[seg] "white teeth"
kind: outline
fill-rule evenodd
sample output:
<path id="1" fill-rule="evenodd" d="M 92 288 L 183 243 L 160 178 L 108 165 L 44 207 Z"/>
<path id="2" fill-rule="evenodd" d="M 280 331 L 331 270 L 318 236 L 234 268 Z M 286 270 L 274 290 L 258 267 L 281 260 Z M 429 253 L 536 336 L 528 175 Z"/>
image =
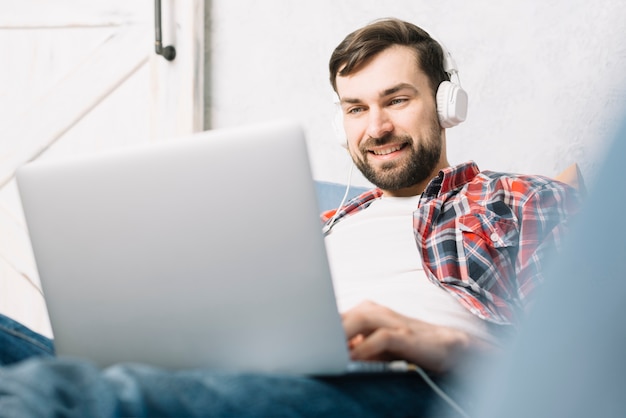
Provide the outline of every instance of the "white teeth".
<path id="1" fill-rule="evenodd" d="M 403 146 L 399 145 L 392 148 L 389 148 L 381 150 L 373 150 L 372 152 L 376 155 L 386 155 L 397 151 L 401 149 L 402 147 Z"/>

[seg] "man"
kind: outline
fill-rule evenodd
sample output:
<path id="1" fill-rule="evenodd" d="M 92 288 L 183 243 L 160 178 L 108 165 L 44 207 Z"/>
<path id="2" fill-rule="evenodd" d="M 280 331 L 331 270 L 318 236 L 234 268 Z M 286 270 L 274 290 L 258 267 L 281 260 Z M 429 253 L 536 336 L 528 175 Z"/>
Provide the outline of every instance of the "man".
<path id="1" fill-rule="evenodd" d="M 344 290 L 385 301 L 386 307 L 370 303 L 362 304 L 344 314 L 344 324 L 348 337 L 352 339 L 352 356 L 357 359 L 398 358 L 410 361 L 432 371 L 444 372 L 453 368 L 466 353 L 488 351 L 501 333 L 519 320 L 541 280 L 546 254 L 562 233 L 564 216 L 573 206 L 569 189 L 543 178 L 480 172 L 472 162 L 450 168 L 446 155 L 446 134 L 437 111 L 436 90 L 449 79 L 444 70 L 444 51 L 422 29 L 398 20 L 382 20 L 349 35 L 335 51 L 330 61 L 331 82 L 340 100 L 348 149 L 356 166 L 379 189 L 357 198 L 333 220 L 334 226 L 327 239 L 331 260 L 346 266 L 361 265 L 369 259 L 380 261 L 355 277 L 343 270 L 337 276 L 340 299 Z M 388 296 L 380 288 L 381 280 L 391 281 L 394 293 Z M 395 246 L 402 232 L 410 242 Z M 386 231 L 395 228 L 400 232 L 387 239 Z M 394 305 L 408 314 L 402 315 L 390 310 Z"/>
<path id="2" fill-rule="evenodd" d="M 444 124 L 438 114 L 436 92 L 442 82 L 447 80 L 441 47 L 416 25 L 388 18 L 373 23 L 347 36 L 334 52 L 330 61 L 331 83 L 339 96 L 349 151 L 356 165 L 377 188 L 351 201 L 328 219 L 328 248 L 339 302 L 352 357 L 359 360 L 403 360 L 431 373 L 435 380 L 458 369 L 471 354 L 487 355 L 519 320 L 542 278 L 542 268 L 552 247 L 558 245 L 566 220 L 576 203 L 572 189 L 544 178 L 480 172 L 473 162 L 451 168 L 447 160 Z M 44 403 L 43 411 L 75 411 L 105 415 L 296 415 L 420 416 L 428 413 L 438 398 L 417 374 L 394 374 L 324 378 L 220 374 L 204 370 L 170 373 L 143 366 L 118 366 L 101 372 L 79 360 L 31 360 L 0 371 L 0 410 L 23 412 Z"/>

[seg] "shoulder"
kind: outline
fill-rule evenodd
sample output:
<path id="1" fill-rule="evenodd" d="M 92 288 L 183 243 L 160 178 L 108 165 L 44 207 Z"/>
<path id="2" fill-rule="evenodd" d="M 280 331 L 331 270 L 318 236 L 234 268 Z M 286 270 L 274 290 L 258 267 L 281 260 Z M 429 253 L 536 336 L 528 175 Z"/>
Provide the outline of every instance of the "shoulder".
<path id="1" fill-rule="evenodd" d="M 337 220 L 354 213 L 361 211 L 368 207 L 371 202 L 381 197 L 383 192 L 377 188 L 373 189 L 364 191 L 350 200 L 340 208 L 329 210 L 322 212 L 321 217 L 322 222 L 325 223 L 334 218 Z"/>
<path id="2" fill-rule="evenodd" d="M 467 184 L 466 193 L 469 199 L 477 199 L 487 202 L 501 201 L 513 208 L 525 208 L 532 207 L 536 211 L 554 210 L 568 212 L 575 212 L 580 205 L 581 195 L 577 189 L 558 180 L 546 176 L 517 174 L 491 171 L 482 171 Z"/>
<path id="3" fill-rule="evenodd" d="M 530 175 L 491 171 L 482 171 L 469 182 L 467 188 L 472 191 L 480 189 L 486 192 L 490 192 L 495 193 L 500 191 L 505 193 L 518 194 L 521 196 L 528 196 L 541 191 L 549 191 L 569 193 L 577 193 L 575 188 L 556 179 L 540 175 Z"/>

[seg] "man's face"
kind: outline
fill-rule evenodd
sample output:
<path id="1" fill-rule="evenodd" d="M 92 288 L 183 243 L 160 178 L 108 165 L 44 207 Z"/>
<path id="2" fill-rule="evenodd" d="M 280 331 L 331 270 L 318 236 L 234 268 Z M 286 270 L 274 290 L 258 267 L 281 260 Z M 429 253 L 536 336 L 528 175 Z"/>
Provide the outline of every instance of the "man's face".
<path id="1" fill-rule="evenodd" d="M 414 52 L 407 47 L 395 46 L 381 52 L 362 68 L 347 77 L 337 76 L 337 88 L 343 115 L 343 120 L 350 153 L 355 163 L 369 181 L 382 189 L 386 194 L 400 196 L 420 193 L 440 167 L 443 142 L 442 131 L 438 121 L 435 100 L 426 75 L 419 69 Z"/>

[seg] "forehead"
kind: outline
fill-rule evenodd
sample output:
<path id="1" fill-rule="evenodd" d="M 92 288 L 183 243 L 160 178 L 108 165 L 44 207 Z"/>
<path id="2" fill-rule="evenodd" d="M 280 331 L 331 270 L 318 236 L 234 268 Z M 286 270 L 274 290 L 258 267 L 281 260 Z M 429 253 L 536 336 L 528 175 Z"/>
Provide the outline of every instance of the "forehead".
<path id="1" fill-rule="evenodd" d="M 349 99 L 363 99 L 372 95 L 379 95 L 391 87 L 403 84 L 411 85 L 418 91 L 428 86 L 427 76 L 420 68 L 415 50 L 405 46 L 392 46 L 377 54 L 357 70 L 346 76 L 337 75 L 336 82 L 338 94 L 342 101 Z"/>

